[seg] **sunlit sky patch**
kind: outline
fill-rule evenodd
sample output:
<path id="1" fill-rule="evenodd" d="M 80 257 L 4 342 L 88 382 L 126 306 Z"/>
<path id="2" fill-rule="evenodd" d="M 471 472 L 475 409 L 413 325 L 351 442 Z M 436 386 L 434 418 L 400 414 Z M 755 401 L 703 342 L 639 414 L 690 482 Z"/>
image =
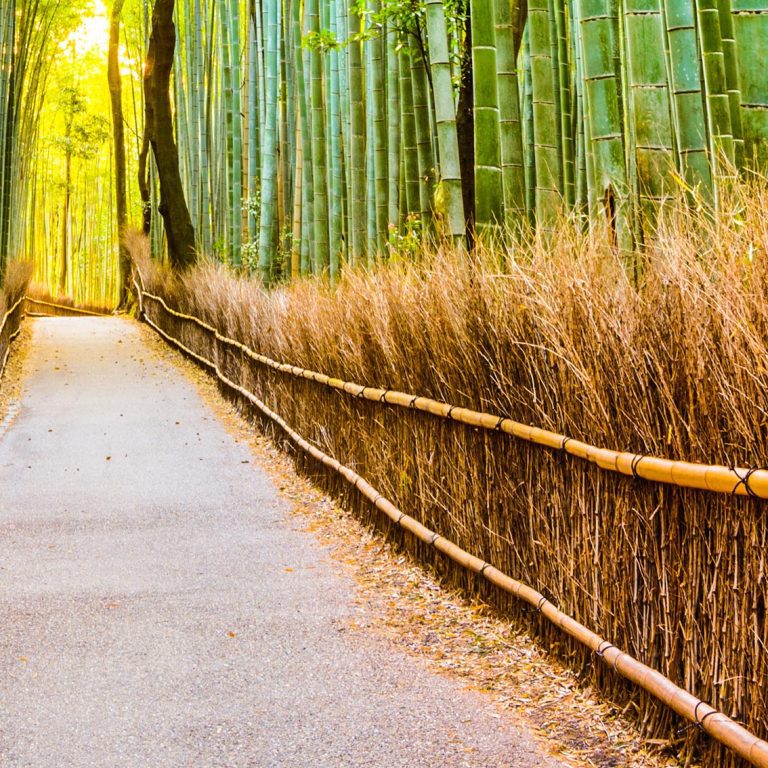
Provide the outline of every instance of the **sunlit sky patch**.
<path id="1" fill-rule="evenodd" d="M 69 39 L 74 42 L 79 52 L 85 52 L 96 50 L 106 52 L 108 47 L 109 21 L 105 4 L 102 0 L 91 0 L 91 11 L 83 15 L 81 25 Z"/>

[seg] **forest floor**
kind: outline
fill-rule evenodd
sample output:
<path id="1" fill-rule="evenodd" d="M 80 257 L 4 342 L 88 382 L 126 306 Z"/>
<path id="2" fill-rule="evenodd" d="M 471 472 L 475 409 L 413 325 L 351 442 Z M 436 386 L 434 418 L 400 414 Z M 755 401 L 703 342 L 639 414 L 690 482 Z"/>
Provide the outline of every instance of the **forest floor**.
<path id="1" fill-rule="evenodd" d="M 676 764 L 638 736 L 631 724 L 519 631 L 486 608 L 443 590 L 431 575 L 352 518 L 295 473 L 290 461 L 237 415 L 209 378 L 158 340 L 148 328 L 124 319 L 56 319 L 29 321 L 0 388 L 0 624 L 8 629 L 0 637 L 0 761 L 5 766 L 358 766 L 624 766 L 654 768 Z"/>

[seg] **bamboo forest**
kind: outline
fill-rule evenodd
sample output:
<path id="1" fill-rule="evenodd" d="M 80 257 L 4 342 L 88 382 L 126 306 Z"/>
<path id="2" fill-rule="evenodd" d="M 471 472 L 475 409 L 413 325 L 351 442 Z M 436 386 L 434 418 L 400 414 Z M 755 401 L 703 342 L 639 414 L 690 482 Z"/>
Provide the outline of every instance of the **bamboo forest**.
<path id="1" fill-rule="evenodd" d="M 0 0 L 0 662 L 0 763 L 4 766 L 330 766 L 768 768 L 768 363 L 768 0 Z"/>
<path id="2" fill-rule="evenodd" d="M 576 2 L 557 5 L 493 1 L 344 3 L 327 0 L 278 3 L 178 0 L 173 11 L 176 28 L 172 96 L 182 184 L 199 251 L 261 275 L 266 283 L 312 274 L 337 279 L 342 265 L 369 264 L 388 257 L 400 244 L 433 236 L 502 238 L 524 225 L 548 230 L 561 215 L 573 215 L 587 224 L 608 219 L 619 244 L 629 250 L 644 237 L 660 206 L 683 190 L 695 201 L 716 206 L 720 186 L 734 173 L 758 170 L 768 157 L 768 10 L 756 2 Z M 3 169 L 0 261 L 35 254 L 36 278 L 64 294 L 114 304 L 118 267 L 103 254 L 116 252 L 118 225 L 109 205 L 118 192 L 109 167 L 114 148 L 105 71 L 110 23 L 105 6 L 72 2 L 4 0 L 2 80 Z M 131 222 L 141 221 L 142 193 L 149 211 L 156 211 L 159 188 L 153 168 L 144 168 L 142 190 L 137 176 L 143 142 L 142 72 L 153 10 L 146 1 L 124 0 L 110 10 L 116 28 L 125 132 L 119 143 L 128 165 L 126 196 Z M 161 218 L 148 215 L 154 253 L 164 249 Z"/>

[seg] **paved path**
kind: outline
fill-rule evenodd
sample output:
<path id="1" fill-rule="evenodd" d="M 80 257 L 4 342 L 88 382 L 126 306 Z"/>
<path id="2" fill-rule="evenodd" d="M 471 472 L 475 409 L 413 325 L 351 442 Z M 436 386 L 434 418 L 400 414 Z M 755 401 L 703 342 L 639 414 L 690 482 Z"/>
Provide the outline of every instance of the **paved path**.
<path id="1" fill-rule="evenodd" d="M 354 611 L 352 585 L 333 567 L 311 535 L 292 528 L 274 487 L 176 369 L 151 355 L 136 325 L 122 319 L 58 319 L 35 320 L 24 398 L 15 421 L 0 436 L 0 764 L 3 768 L 148 767 L 233 768 L 252 766 L 304 768 L 348 766 L 553 766 L 519 725 L 498 717 L 487 700 L 429 672 L 419 660 L 398 653 L 378 638 L 342 631 Z"/>

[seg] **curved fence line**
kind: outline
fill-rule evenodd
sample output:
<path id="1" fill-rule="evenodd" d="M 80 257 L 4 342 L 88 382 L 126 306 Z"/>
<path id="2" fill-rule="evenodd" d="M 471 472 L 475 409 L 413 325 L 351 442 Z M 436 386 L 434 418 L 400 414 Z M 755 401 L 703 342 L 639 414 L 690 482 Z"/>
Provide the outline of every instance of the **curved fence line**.
<path id="1" fill-rule="evenodd" d="M 4 352 L 2 361 L 0 363 L 0 379 L 2 379 L 10 354 L 10 343 L 17 337 L 21 330 L 19 329 L 12 334 L 11 334 L 8 340 L 8 346 Z M 25 297 L 23 296 L 18 299 L 12 307 L 6 311 L 0 324 L 0 333 L 1 335 L 9 319 L 24 301 Z"/>
<path id="2" fill-rule="evenodd" d="M 498 588 L 531 605 L 551 623 L 593 652 L 619 675 L 635 684 L 740 756 L 759 768 L 768 768 L 768 743 L 756 736 L 724 714 L 677 685 L 660 673 L 621 650 L 562 611 L 533 588 L 507 575 L 489 563 L 464 550 L 400 510 L 353 470 L 311 444 L 252 393 L 229 379 L 215 363 L 198 354 L 164 331 L 144 313 L 144 320 L 168 342 L 213 372 L 223 384 L 245 398 L 264 415 L 280 427 L 298 447 L 341 476 L 393 522 L 426 544 L 438 550 L 462 567 L 481 576 Z M 180 316 L 157 297 L 143 291 L 134 280 L 141 302 L 144 297 L 159 300 L 168 313 Z M 207 330 L 216 331 L 212 327 L 200 322 Z"/>
<path id="3" fill-rule="evenodd" d="M 731 467 L 694 463 L 598 447 L 568 436 L 517 422 L 509 418 L 452 405 L 429 398 L 388 389 L 376 388 L 338 379 L 313 371 L 273 360 L 254 351 L 240 342 L 222 335 L 216 328 L 195 317 L 173 310 L 161 297 L 145 291 L 143 296 L 159 303 L 173 316 L 192 322 L 215 336 L 217 340 L 241 351 L 254 361 L 278 371 L 309 380 L 361 399 L 422 411 L 438 417 L 493 431 L 499 431 L 530 443 L 557 450 L 592 463 L 605 470 L 655 482 L 720 493 L 768 499 L 768 469 Z"/>
<path id="4" fill-rule="evenodd" d="M 46 306 L 71 312 L 92 316 L 107 316 L 110 314 L 106 312 L 97 312 L 69 306 L 54 303 L 32 298 L 26 295 L 23 299 L 30 303 L 41 306 Z"/>

